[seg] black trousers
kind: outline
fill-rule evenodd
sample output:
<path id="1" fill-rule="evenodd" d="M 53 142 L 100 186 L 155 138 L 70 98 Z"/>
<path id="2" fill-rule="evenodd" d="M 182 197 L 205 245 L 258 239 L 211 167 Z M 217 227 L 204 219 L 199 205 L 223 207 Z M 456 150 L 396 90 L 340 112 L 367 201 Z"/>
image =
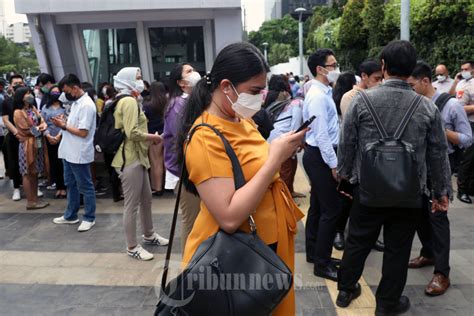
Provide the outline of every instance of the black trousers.
<path id="1" fill-rule="evenodd" d="M 19 190 L 21 183 L 21 176 L 19 170 L 19 158 L 18 154 L 19 146 L 19 142 L 16 137 L 12 133 L 8 133 L 6 137 L 7 150 L 8 160 L 8 171 L 9 177 L 13 180 L 14 188 Z"/>
<path id="2" fill-rule="evenodd" d="M 50 169 L 52 183 L 56 183 L 56 190 L 67 190 L 64 183 L 64 179 L 63 164 L 62 159 L 59 159 L 58 156 L 59 143 L 54 145 L 53 145 L 46 141 L 47 145 L 48 155 L 49 159 Z"/>
<path id="3" fill-rule="evenodd" d="M 337 222 L 336 229 L 336 231 L 340 233 L 344 233 L 350 213 L 353 204 L 351 199 L 345 196 L 342 196 L 341 199 L 342 209 L 341 214 Z"/>
<path id="4" fill-rule="evenodd" d="M 336 189 L 338 184 L 333 177 L 330 169 L 324 161 L 321 155 L 320 150 L 316 147 L 306 146 L 303 157 L 303 164 L 306 172 L 310 179 L 311 187 L 310 207 L 308 211 L 307 220 L 305 229 L 306 249 L 306 256 L 314 260 L 314 264 L 324 265 L 329 265 L 334 240 L 336 232 L 336 225 L 341 213 L 341 195 Z"/>
<path id="5" fill-rule="evenodd" d="M 398 303 L 406 283 L 409 258 L 415 232 L 422 210 L 416 209 L 386 208 L 382 209 L 371 208 L 360 204 L 357 189 L 354 192 L 354 205 L 350 215 L 349 226 L 349 231 L 338 277 L 338 290 L 353 291 L 362 274 L 366 259 L 378 237 L 382 226 L 385 245 L 383 257 L 382 276 L 376 294 L 376 302 L 379 307 L 392 308 Z"/>
<path id="6" fill-rule="evenodd" d="M 431 212 L 431 203 L 425 203 L 420 222 L 417 228 L 417 234 L 422 244 L 422 248 L 420 252 L 420 255 L 427 258 L 433 258 L 435 261 L 434 273 L 442 273 L 444 276 L 449 277 L 450 268 L 449 264 L 450 242 L 450 223 L 446 212 Z"/>
<path id="7" fill-rule="evenodd" d="M 464 155 L 458 168 L 458 192 L 463 193 L 474 194 L 474 144 L 464 151 Z"/>
<path id="8" fill-rule="evenodd" d="M 115 155 L 113 154 L 105 154 L 104 152 L 104 160 L 106 165 L 108 169 L 110 184 L 111 182 L 112 195 L 115 200 L 119 199 L 121 194 L 120 190 L 121 184 L 121 182 L 117 173 L 114 167 L 111 166 L 113 160 Z"/>

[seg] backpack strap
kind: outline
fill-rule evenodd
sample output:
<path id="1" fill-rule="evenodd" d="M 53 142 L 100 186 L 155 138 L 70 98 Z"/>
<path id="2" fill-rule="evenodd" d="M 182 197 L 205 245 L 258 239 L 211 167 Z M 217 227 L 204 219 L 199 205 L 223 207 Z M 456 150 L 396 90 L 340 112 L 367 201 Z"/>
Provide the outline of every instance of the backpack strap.
<path id="1" fill-rule="evenodd" d="M 378 131 L 382 138 L 389 138 L 389 137 L 373 105 L 365 91 L 362 90 L 358 93 L 361 95 L 364 102 L 375 124 Z"/>
<path id="2" fill-rule="evenodd" d="M 186 174 L 185 167 L 187 149 L 192 137 L 199 128 L 204 127 L 209 128 L 215 132 L 219 136 L 223 143 L 227 154 L 232 164 L 235 187 L 236 190 L 244 186 L 246 182 L 243 173 L 240 163 L 235 152 L 223 134 L 213 126 L 205 123 L 201 123 L 193 127 L 188 134 L 186 138 L 183 159 L 181 166 L 181 173 L 175 205 L 172 221 L 169 240 L 161 282 L 161 290 L 163 294 L 166 287 L 167 278 L 173 243 L 179 209 L 179 204 L 183 185 L 183 181 Z"/>
<path id="3" fill-rule="evenodd" d="M 453 96 L 448 93 L 443 93 L 436 99 L 435 103 L 439 110 L 439 112 L 443 112 L 442 111 L 447 103 L 451 98 L 454 98 L 454 96 Z"/>
<path id="4" fill-rule="evenodd" d="M 125 149 L 126 135 L 124 131 L 123 133 L 123 137 L 124 137 L 122 149 L 122 155 L 123 163 L 121 167 L 121 171 L 122 173 L 125 167 L 126 161 Z M 121 95 L 119 95 L 119 96 L 115 98 L 112 110 L 114 111 L 120 100 L 126 97 L 132 97 L 132 96 L 125 94 Z M 141 112 L 140 106 L 137 101 L 138 110 L 137 123 L 137 125 L 140 115 L 140 110 Z"/>
<path id="5" fill-rule="evenodd" d="M 414 98 L 403 118 L 394 135 L 394 139 L 398 140 L 400 139 L 408 124 L 411 118 L 417 109 L 419 105 L 423 99 L 423 97 L 417 94 Z"/>

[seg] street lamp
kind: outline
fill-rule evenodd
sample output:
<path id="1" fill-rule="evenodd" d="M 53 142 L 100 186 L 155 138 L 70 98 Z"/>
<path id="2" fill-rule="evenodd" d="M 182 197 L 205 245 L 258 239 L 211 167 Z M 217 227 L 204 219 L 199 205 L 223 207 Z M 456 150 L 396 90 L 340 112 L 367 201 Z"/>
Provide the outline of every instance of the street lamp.
<path id="1" fill-rule="evenodd" d="M 295 13 L 299 14 L 298 15 L 299 27 L 299 50 L 300 68 L 300 75 L 303 75 L 303 16 L 304 14 L 307 10 L 304 8 L 300 7 L 300 8 L 295 9 Z"/>
<path id="2" fill-rule="evenodd" d="M 267 48 L 269 44 L 268 42 L 265 42 L 261 44 L 264 46 L 264 57 L 266 62 L 268 62 L 267 52 Z"/>

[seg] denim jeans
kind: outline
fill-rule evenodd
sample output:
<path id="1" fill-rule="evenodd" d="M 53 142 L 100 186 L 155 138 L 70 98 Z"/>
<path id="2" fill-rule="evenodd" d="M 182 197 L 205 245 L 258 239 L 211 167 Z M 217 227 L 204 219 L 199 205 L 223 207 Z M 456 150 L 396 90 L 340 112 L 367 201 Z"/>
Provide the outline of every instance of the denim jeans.
<path id="1" fill-rule="evenodd" d="M 85 213 L 83 217 L 84 221 L 93 222 L 95 219 L 96 204 L 95 195 L 95 190 L 91 174 L 90 164 L 78 164 L 70 163 L 63 159 L 64 169 L 64 180 L 67 187 L 67 198 L 68 202 L 64 217 L 67 220 L 75 220 L 79 217 L 77 216 L 80 206 L 80 194 L 82 194 L 84 198 L 84 207 Z"/>

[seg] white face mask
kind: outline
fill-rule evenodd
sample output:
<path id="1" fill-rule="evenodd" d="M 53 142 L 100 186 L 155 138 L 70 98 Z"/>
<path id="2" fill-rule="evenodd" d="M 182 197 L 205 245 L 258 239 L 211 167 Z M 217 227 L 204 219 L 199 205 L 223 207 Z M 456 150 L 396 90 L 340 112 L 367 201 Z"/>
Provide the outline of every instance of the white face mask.
<path id="1" fill-rule="evenodd" d="M 438 75 L 437 78 L 438 81 L 440 82 L 444 82 L 446 80 L 446 76 L 442 75 Z"/>
<path id="2" fill-rule="evenodd" d="M 135 89 L 140 93 L 142 93 L 143 92 L 145 87 L 144 84 L 143 80 L 136 80 L 135 83 Z"/>
<path id="3" fill-rule="evenodd" d="M 252 117 L 261 109 L 262 101 L 262 96 L 259 94 L 254 95 L 247 93 L 243 92 L 239 94 L 236 90 L 232 84 L 233 91 L 234 90 L 238 97 L 236 102 L 232 102 L 232 100 L 226 95 L 227 98 L 232 105 L 232 108 L 240 118 L 247 119 Z"/>
<path id="4" fill-rule="evenodd" d="M 462 71 L 461 74 L 462 77 L 467 80 L 468 78 L 469 80 L 472 76 L 471 71 Z"/>
<path id="5" fill-rule="evenodd" d="M 326 74 L 327 80 L 328 78 L 329 83 L 335 83 L 339 77 L 341 73 L 339 68 L 334 69 L 336 70 L 328 71 L 328 73 Z"/>
<path id="6" fill-rule="evenodd" d="M 183 79 L 186 80 L 188 83 L 189 87 L 194 87 L 198 82 L 201 78 L 200 74 L 198 72 L 194 71 L 193 71 L 186 77 Z"/>

